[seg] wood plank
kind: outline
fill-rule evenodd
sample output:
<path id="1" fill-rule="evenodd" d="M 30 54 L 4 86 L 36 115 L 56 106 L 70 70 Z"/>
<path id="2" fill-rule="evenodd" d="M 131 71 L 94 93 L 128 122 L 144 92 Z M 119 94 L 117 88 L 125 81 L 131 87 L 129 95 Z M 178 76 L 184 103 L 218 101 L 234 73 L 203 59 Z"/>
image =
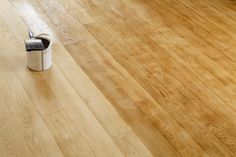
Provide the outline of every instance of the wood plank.
<path id="1" fill-rule="evenodd" d="M 20 127 L 16 120 L 15 121 L 15 117 L 8 117 L 2 118 L 1 116 L 0 121 L 0 156 L 8 157 L 12 156 L 27 157 L 33 156 L 33 152 L 31 152 L 25 141 L 23 136 L 21 134 L 20 136 L 17 128 Z"/>
<path id="2" fill-rule="evenodd" d="M 97 89 L 90 81 L 81 69 L 72 59 L 71 57 L 66 50 L 59 45 L 57 45 L 53 48 L 57 51 L 57 55 L 54 58 L 54 60 L 57 65 L 62 71 L 70 82 L 73 87 L 76 91 L 86 103 L 90 109 L 108 132 L 112 138 L 113 137 L 118 136 L 128 131 L 132 133 L 129 128 L 117 113 L 111 105 L 101 94 Z M 140 142 L 137 137 L 134 141 L 137 145 L 138 144 L 143 147 L 142 150 L 144 154 L 147 154 L 144 156 L 151 156 L 150 152 L 148 151 L 147 150 L 145 146 L 141 144 L 141 140 Z M 64 64 L 59 64 L 61 63 L 63 58 L 67 58 L 67 60 L 64 60 Z M 66 85 L 68 86 L 63 86 L 66 91 L 70 85 Z M 75 110 L 73 111 L 79 110 L 82 108 L 80 107 L 72 109 Z M 67 91 L 69 92 L 68 93 L 74 94 L 73 93 L 71 89 Z M 70 112 L 74 112 L 69 109 L 71 108 L 66 107 Z M 122 150 L 123 150 L 123 147 L 118 147 Z M 75 102 L 79 102 L 78 101 L 79 100 L 73 99 L 76 100 Z M 87 94 L 88 90 L 90 94 Z"/>
<path id="3" fill-rule="evenodd" d="M 169 142 L 175 142 L 175 137 L 171 135 L 172 131 L 177 132 L 182 132 L 183 136 L 183 141 L 177 140 L 181 143 L 175 143 L 175 147 L 180 147 L 185 144 L 190 145 L 195 145 L 195 142 L 186 134 L 179 127 L 159 105 L 137 84 L 135 80 L 132 79 L 127 72 L 123 70 L 120 66 L 116 64 L 113 58 L 106 54 L 105 50 L 100 47 L 96 44 L 86 45 L 88 44 L 78 44 L 74 45 L 66 46 L 73 57 L 79 57 L 75 60 L 80 60 L 80 63 L 85 70 L 86 71 L 93 71 L 88 73 L 88 75 L 93 77 L 93 81 L 97 83 L 101 90 L 103 89 L 105 95 L 109 98 L 112 103 L 119 105 L 116 107 L 122 114 L 122 115 L 133 129 L 138 133 L 141 138 L 143 136 L 147 138 L 152 132 L 154 137 L 161 142 L 151 141 L 147 142 L 149 147 L 166 147 L 159 143 L 165 143 L 165 138 L 167 138 Z M 152 121 L 150 117 L 154 118 L 154 121 L 158 121 L 160 124 L 155 125 L 154 127 L 147 122 Z M 147 132 L 143 130 L 140 133 L 137 129 L 142 127 L 150 129 Z M 112 85 L 102 86 L 102 82 L 111 82 Z M 101 73 L 100 69 L 108 69 L 104 71 L 102 77 L 98 77 Z M 103 56 L 101 59 L 105 61 L 100 62 L 101 58 L 95 53 L 98 53 Z M 82 55 L 78 54 L 77 48 L 81 49 Z M 190 150 L 184 153 L 191 153 L 190 148 Z M 158 137 L 157 134 L 160 129 L 160 133 Z M 109 79 L 103 77 L 109 76 Z M 86 57 L 89 61 L 84 60 Z M 165 148 L 165 151 L 170 148 Z M 120 76 L 127 76 L 124 78 Z M 165 137 L 163 139 L 162 133 Z M 148 121 L 144 120 L 148 118 Z M 87 50 L 87 46 L 89 49 Z M 112 96 L 110 95 L 112 92 Z M 132 112 L 132 114 L 129 113 Z"/>
<path id="4" fill-rule="evenodd" d="M 71 76 L 71 74 L 70 74 L 66 76 Z M 164 141 L 166 140 L 162 137 L 162 138 Z M 164 146 L 166 149 L 170 149 L 168 148 Z M 86 37 L 90 35 L 85 35 Z M 159 144 L 160 146 L 161 141 Z M 90 36 L 89 40 L 91 38 Z M 160 136 L 162 136 L 161 133 Z M 82 35 L 81 37 L 83 37 Z M 151 143 L 150 145 L 152 145 Z M 85 32 L 86 32 L 86 31 L 85 30 Z M 61 58 L 62 58 L 62 57 L 61 56 Z M 63 58 L 64 58 L 64 57 L 63 56 Z M 67 58 L 68 58 L 68 57 L 67 56 Z M 68 68 L 67 67 L 67 69 L 68 69 Z M 71 69 L 71 68 L 70 67 L 70 69 Z M 159 138 L 160 140 L 160 137 Z M 163 146 L 162 145 L 162 147 L 163 147 Z"/>
<path id="5" fill-rule="evenodd" d="M 105 154 L 104 153 L 108 155 L 109 156 L 121 156 L 121 154 L 119 150 L 110 137 L 106 132 L 100 125 L 99 121 L 95 118 L 89 110 L 79 105 L 76 111 L 74 107 L 73 114 L 70 112 L 70 116 L 72 116 L 74 121 L 80 120 L 81 121 L 77 124 L 71 123 L 66 124 L 69 126 L 73 126 L 76 125 L 78 129 L 77 130 L 77 134 L 79 134 L 79 130 L 83 130 L 82 133 L 86 140 L 86 143 L 89 143 L 92 148 L 92 150 L 96 155 L 97 156 L 102 156 Z M 41 77 L 40 73 L 35 73 L 35 75 L 30 77 L 34 82 L 38 83 L 38 85 L 30 84 L 29 80 L 25 77 L 26 82 L 22 82 L 27 91 L 29 88 L 29 94 L 31 98 L 35 103 L 39 102 L 39 105 L 47 105 L 44 107 L 48 107 L 44 110 L 50 111 L 50 104 L 55 102 L 56 101 L 55 105 L 61 104 L 62 103 L 55 98 L 57 97 L 50 98 L 52 94 L 51 90 L 46 86 L 45 82 Z M 80 141 L 78 136 L 76 139 L 73 135 L 71 138 L 70 138 L 72 142 L 83 143 L 84 143 L 84 141 Z M 45 113 L 49 116 L 45 119 L 47 125 L 47 121 L 52 113 L 59 111 L 57 110 L 53 110 L 53 112 L 51 112 Z M 78 99 L 77 98 L 76 103 L 76 104 L 80 104 L 81 103 L 85 105 L 82 100 Z M 4 55 L 9 54 L 6 58 L 10 58 L 13 53 L 9 51 Z M 20 75 L 20 77 L 25 76 L 26 71 L 22 70 Z M 15 60 L 15 57 L 13 61 L 13 59 L 9 59 L 8 62 L 12 63 L 12 66 Z M 70 145 L 73 149 L 74 143 L 70 143 L 66 145 Z M 24 64 L 21 62 L 21 65 L 20 63 L 16 64 L 21 66 L 22 68 Z M 50 130 L 52 130 L 52 124 L 48 125 Z M 91 156 L 91 149 L 90 152 L 88 152 L 87 156 Z M 80 127 L 78 124 L 82 124 L 83 121 L 85 124 Z M 16 71 L 19 69 L 11 69 Z M 70 102 L 67 101 L 67 103 L 62 105 L 65 105 Z M 80 97 L 77 95 L 75 95 L 75 97 Z M 61 130 L 64 127 L 62 126 L 61 125 Z M 103 150 L 108 150 L 105 152 L 103 152 Z M 7 36 L 5 39 L 8 41 Z M 57 129 L 59 132 L 60 128 L 58 128 Z M 8 37 L 12 37 L 9 34 Z M 36 87 L 40 85 L 42 87 Z M 43 116 L 46 114 L 40 114 Z M 42 89 L 44 91 L 39 91 Z M 12 49 L 13 51 L 16 49 Z M 21 51 L 22 53 L 25 51 Z M 96 130 L 95 134 L 94 130 Z M 80 155 L 82 154 L 78 154 L 76 155 Z M 87 153 L 86 149 L 85 152 Z M 6 47 L 5 50 L 7 50 Z M 18 57 L 17 54 L 16 57 Z M 25 83 L 28 82 L 28 84 Z M 67 153 L 67 151 L 64 152 Z M 46 99 L 43 98 L 45 97 Z M 40 112 L 40 107 L 39 110 Z M 77 115 L 76 117 L 74 116 Z M 80 117 L 78 116 L 81 115 Z M 81 149 L 77 150 L 78 151 Z"/>
<path id="6" fill-rule="evenodd" d="M 0 7 L 0 32 L 4 35 L 0 36 L 0 66 L 0 84 L 1 90 L 0 95 L 0 156 L 12 156 L 26 152 L 26 156 L 140 156 L 235 156 L 236 152 L 236 97 L 235 93 L 236 83 L 236 55 L 235 51 L 236 33 L 236 3 L 229 0 L 198 1 L 188 0 L 171 0 L 167 1 L 153 0 L 53 0 L 3 0 Z M 22 41 L 26 38 L 24 21 L 36 32 L 47 32 L 51 34 L 56 43 L 53 48 L 54 54 L 54 63 L 52 69 L 41 73 L 33 73 L 25 69 L 25 56 Z M 16 127 L 21 134 L 17 137 Z"/>
<path id="7" fill-rule="evenodd" d="M 79 99 L 79 97 L 65 78 L 58 69 L 55 64 L 52 70 L 48 72 L 42 73 L 35 73 L 33 76 L 30 72 L 28 78 L 26 74 L 22 69 L 20 76 L 25 77 L 26 81 L 25 82 L 29 81 L 28 84 L 24 84 L 28 90 L 31 90 L 38 86 L 33 85 L 30 81 L 33 81 L 37 83 L 41 82 L 42 88 L 47 91 L 41 93 L 39 89 L 33 91 L 29 91 L 30 95 L 34 100 L 38 98 L 42 99 L 45 92 L 48 93 L 46 98 L 50 98 L 49 95 L 53 95 L 50 88 L 48 88 L 44 81 L 52 82 L 47 84 L 52 88 L 55 93 L 55 98 L 51 99 L 56 101 L 64 106 L 65 110 L 69 112 L 70 121 L 76 121 L 79 119 L 83 121 L 87 119 L 88 121 L 92 117 L 83 101 Z M 67 135 L 63 135 L 65 139 L 59 137 L 58 132 L 65 130 L 64 126 L 59 127 L 53 119 L 54 115 L 60 115 L 61 112 L 50 112 L 47 109 L 48 113 L 44 114 L 41 114 L 46 122 L 50 130 L 54 130 L 53 134 L 62 151 L 66 155 L 72 156 L 81 155 L 85 155 L 92 156 L 90 149 L 86 144 L 87 142 L 96 156 L 100 154 L 102 157 L 104 153 L 109 155 L 110 152 L 116 149 L 104 148 L 97 147 L 104 141 L 110 141 L 103 137 L 105 136 L 98 132 L 99 129 L 89 129 L 97 122 L 86 122 L 87 125 L 84 125 L 80 127 L 74 127 L 77 128 L 75 132 L 79 135 L 79 130 L 87 129 L 84 133 L 82 130 L 83 135 L 86 140 L 78 141 L 77 139 L 81 139 L 76 134 L 76 138 L 74 139 L 74 135 L 71 135 L 69 139 L 67 139 Z M 116 132 L 118 132 L 113 135 L 118 135 L 129 130 L 132 135 L 132 133 L 129 128 L 125 124 L 118 116 L 119 115 L 112 113 L 115 111 L 108 108 L 107 107 L 110 117 L 104 116 L 103 120 L 108 119 L 106 122 L 107 123 L 109 119 L 109 124 L 107 126 Z M 147 151 L 147 156 L 152 156 L 137 138 L 133 141 L 143 147 L 143 152 Z M 39 104 L 45 105 L 50 105 L 50 100 L 47 99 L 42 102 L 39 101 Z M 82 114 L 80 115 L 86 115 L 86 118 L 82 116 L 81 118 L 78 117 L 78 115 L 81 111 L 81 110 L 87 114 Z M 61 93 L 61 88 L 57 90 L 58 83 L 59 85 L 60 83 L 64 90 Z M 97 130 L 96 134 L 89 133 L 89 130 L 93 131 Z M 21 60 L 16 64 L 23 65 L 23 60 Z M 52 73 L 55 73 L 56 76 L 53 81 Z M 119 155 L 118 151 L 111 154 L 114 156 L 114 154 Z M 99 138 L 100 138 L 99 143 L 94 142 Z M 67 127 L 71 127 L 71 124 L 67 123 Z M 93 143 L 89 142 L 93 137 Z M 65 118 L 62 117 L 61 121 L 63 122 Z M 85 137 L 88 133 L 90 138 Z M 103 151 L 102 150 L 106 149 L 109 151 L 103 152 Z M 116 125 L 118 121 L 121 125 Z M 71 103 L 71 107 L 67 105 Z M 45 80 L 40 77 L 43 76 Z M 101 146 L 105 147 L 103 143 Z M 82 146 L 75 146 L 79 144 Z M 105 115 L 103 113 L 99 115 Z M 78 124 L 72 124 L 78 126 Z M 26 78 L 30 79 L 32 80 L 28 80 Z M 78 104 L 83 104 L 82 106 Z M 35 101 L 36 104 L 38 101 Z M 114 124 L 113 126 L 110 124 Z M 56 96 L 58 99 L 57 101 Z M 83 144 L 81 143 L 86 142 Z M 118 131 L 121 130 L 121 132 Z"/>
<path id="8" fill-rule="evenodd" d="M 10 41 L 15 41 L 7 38 L 11 33 L 8 28 L 1 16 L 0 21 L 1 29 L 1 33 L 0 42 L 2 43 L 0 47 L 1 63 L 0 74 L 1 72 L 0 83 L 2 88 L 1 93 L 1 100 L 5 100 L 1 105 L 7 105 L 13 115 L 8 117 L 10 118 L 1 119 L 3 124 L 3 128 L 3 134 L 1 139 L 3 143 L 7 145 L 5 149 L 3 149 L 1 153 L 5 156 L 63 156 L 54 139 L 44 123 L 34 104 L 25 90 L 23 86 L 19 80 L 17 75 L 15 72 L 15 68 L 12 63 L 10 59 L 5 56 L 10 53 L 15 43 Z M 9 134 L 5 134 L 6 131 L 9 131 Z M 16 56 L 15 60 L 19 59 Z M 11 135 L 11 138 L 7 137 Z M 10 123 L 8 124 L 4 124 L 5 123 Z"/>

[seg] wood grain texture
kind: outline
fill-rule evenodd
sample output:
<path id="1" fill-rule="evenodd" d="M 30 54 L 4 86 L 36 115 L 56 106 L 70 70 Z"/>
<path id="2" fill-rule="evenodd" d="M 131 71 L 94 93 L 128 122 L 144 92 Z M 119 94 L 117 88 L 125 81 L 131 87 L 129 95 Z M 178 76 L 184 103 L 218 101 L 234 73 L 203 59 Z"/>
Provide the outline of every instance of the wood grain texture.
<path id="1" fill-rule="evenodd" d="M 0 7 L 0 111 L 0 157 L 17 156 L 31 156 L 74 157 L 91 156 L 112 157 L 116 156 L 139 157 L 198 157 L 206 156 L 223 157 L 236 155 L 236 48 L 236 2 L 229 0 L 197 1 L 187 0 L 60 0 L 2 0 Z M 36 33 L 45 32 L 50 34 L 54 41 L 53 52 L 53 67 L 48 71 L 36 73 L 30 71 L 25 67 L 26 57 L 22 41 L 27 38 L 27 29 L 26 24 Z"/>

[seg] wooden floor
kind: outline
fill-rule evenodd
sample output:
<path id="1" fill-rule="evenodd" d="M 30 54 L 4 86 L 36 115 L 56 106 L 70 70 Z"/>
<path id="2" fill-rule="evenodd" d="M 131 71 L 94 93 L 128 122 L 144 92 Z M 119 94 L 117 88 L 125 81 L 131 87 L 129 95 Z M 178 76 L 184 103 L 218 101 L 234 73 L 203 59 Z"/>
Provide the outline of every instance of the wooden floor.
<path id="1" fill-rule="evenodd" d="M 0 9 L 0 157 L 120 157 L 195 157 L 199 156 L 221 157 L 236 156 L 236 2 L 231 0 L 97 0 L 1 0 Z M 26 67 L 26 54 L 24 48 L 24 41 L 27 37 L 27 30 L 26 23 L 36 34 L 42 32 L 50 33 L 55 43 L 53 47 L 53 68 L 44 72 L 31 72 Z"/>

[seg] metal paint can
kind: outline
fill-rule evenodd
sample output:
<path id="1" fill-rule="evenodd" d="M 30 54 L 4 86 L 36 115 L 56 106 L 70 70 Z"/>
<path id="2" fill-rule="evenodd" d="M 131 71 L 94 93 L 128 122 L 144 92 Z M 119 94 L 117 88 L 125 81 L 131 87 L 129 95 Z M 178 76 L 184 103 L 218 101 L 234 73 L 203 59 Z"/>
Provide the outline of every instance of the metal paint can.
<path id="1" fill-rule="evenodd" d="M 52 65 L 52 42 L 50 39 L 48 34 L 40 34 L 25 41 L 25 45 L 27 53 L 27 66 L 30 70 L 37 71 L 43 71 L 49 69 Z"/>

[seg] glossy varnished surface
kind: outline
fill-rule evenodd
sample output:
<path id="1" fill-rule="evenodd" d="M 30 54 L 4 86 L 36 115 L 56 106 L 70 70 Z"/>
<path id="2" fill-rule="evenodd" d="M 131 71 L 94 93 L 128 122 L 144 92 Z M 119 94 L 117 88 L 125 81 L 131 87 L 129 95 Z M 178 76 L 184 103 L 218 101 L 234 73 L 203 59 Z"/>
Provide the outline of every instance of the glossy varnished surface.
<path id="1" fill-rule="evenodd" d="M 138 156 L 142 157 L 151 156 L 159 157 L 228 156 L 236 156 L 236 36 L 236 2 L 228 0 L 208 0 L 202 1 L 182 0 L 51 0 L 2 0 L 0 7 L 0 88 L 0 157 L 17 156 L 27 157 L 36 156 L 64 157 L 97 156 L 126 156 L 131 157 Z M 51 70 L 40 73 L 31 72 L 25 68 L 25 54 L 23 44 L 23 40 L 27 38 L 26 23 L 35 33 L 46 32 L 51 34 L 55 42 L 53 49 L 53 66 Z"/>

